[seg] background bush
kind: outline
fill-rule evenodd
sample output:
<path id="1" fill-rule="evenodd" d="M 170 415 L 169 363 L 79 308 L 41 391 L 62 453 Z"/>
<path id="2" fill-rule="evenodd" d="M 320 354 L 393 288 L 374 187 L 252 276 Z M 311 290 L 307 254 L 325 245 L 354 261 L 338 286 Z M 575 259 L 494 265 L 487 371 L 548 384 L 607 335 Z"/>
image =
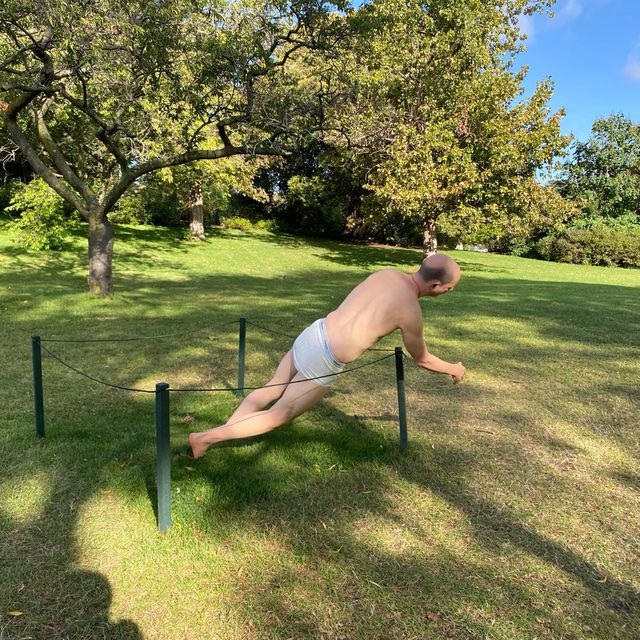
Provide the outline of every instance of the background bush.
<path id="1" fill-rule="evenodd" d="M 21 245 L 31 249 L 42 250 L 59 250 L 63 248 L 65 240 L 70 230 L 70 224 L 71 216 L 66 213 L 63 201 L 59 195 L 55 192 L 39 177 L 27 183 L 17 182 L 14 186 L 15 190 L 6 211 L 20 215 L 19 219 L 14 222 L 14 227 L 18 232 L 17 240 Z"/>
<path id="2" fill-rule="evenodd" d="M 625 231 L 602 228 L 598 229 L 588 229 L 572 228 L 560 233 L 543 238 L 536 243 L 536 252 L 541 258 L 553 261 L 580 264 L 587 264 L 603 266 L 640 267 L 640 227 L 628 227 Z"/>
<path id="3" fill-rule="evenodd" d="M 273 232 L 278 230 L 277 223 L 273 220 L 261 220 L 253 221 L 248 218 L 240 216 L 224 216 L 220 218 L 220 225 L 226 228 L 241 230 L 245 230 L 256 229 Z"/>

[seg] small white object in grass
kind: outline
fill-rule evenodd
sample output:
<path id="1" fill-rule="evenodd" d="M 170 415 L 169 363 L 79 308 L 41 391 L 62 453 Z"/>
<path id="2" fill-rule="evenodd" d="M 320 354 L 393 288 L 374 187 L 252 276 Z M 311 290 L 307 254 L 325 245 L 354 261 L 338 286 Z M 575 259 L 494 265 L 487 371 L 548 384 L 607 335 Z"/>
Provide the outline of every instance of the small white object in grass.
<path id="1" fill-rule="evenodd" d="M 180 487 L 176 487 L 176 493 L 180 493 L 181 490 Z"/>

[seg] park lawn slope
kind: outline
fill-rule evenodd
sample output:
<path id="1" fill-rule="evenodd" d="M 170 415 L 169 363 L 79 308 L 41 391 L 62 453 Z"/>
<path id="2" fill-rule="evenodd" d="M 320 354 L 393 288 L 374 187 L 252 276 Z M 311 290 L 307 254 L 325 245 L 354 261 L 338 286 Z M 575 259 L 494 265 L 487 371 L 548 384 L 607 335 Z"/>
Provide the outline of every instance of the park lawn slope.
<path id="1" fill-rule="evenodd" d="M 35 440 L 31 380 L 31 335 L 54 339 L 173 335 L 129 342 L 45 343 L 51 352 L 91 376 L 119 385 L 151 391 L 160 380 L 177 387 L 235 387 L 239 316 L 248 317 L 246 385 L 264 383 L 296 333 L 334 307 L 368 273 L 388 266 L 411 272 L 422 258 L 419 251 L 304 239 L 267 233 L 212 230 L 204 243 L 193 243 L 166 229 L 120 226 L 116 231 L 114 298 L 101 300 L 86 294 L 86 240 L 74 236 L 63 253 L 41 254 L 18 249 L 6 227 L 0 227 L 0 341 L 2 345 L 0 449 L 0 638 L 221 639 L 526 639 L 551 638 L 636 640 L 640 635 L 638 383 L 640 376 L 640 271 L 547 263 L 486 253 L 450 252 L 463 268 L 463 280 L 452 294 L 423 302 L 426 344 L 441 358 L 466 364 L 468 378 L 459 386 L 405 362 L 410 448 L 399 453 L 394 363 L 391 358 L 342 376 L 324 401 L 294 422 L 254 442 L 214 449 L 197 462 L 184 455 L 187 433 L 222 423 L 239 401 L 231 392 L 171 394 L 173 528 L 164 537 L 156 531 L 154 395 L 119 391 L 88 380 L 45 355 L 43 362 L 47 436 Z M 389 350 L 401 343 L 396 333 L 378 345 Z M 388 354 L 374 351 L 360 360 L 369 363 Z"/>

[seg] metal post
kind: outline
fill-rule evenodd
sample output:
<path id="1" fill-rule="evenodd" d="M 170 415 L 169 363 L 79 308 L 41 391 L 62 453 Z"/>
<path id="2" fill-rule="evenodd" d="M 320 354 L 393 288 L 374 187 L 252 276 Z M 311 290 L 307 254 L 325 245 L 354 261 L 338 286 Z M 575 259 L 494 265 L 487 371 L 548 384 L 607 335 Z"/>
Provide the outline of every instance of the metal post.
<path id="1" fill-rule="evenodd" d="M 169 384 L 163 382 L 156 384 L 155 398 L 156 428 L 157 466 L 158 526 L 161 532 L 165 533 L 171 526 L 171 466 L 170 443 L 169 402 Z"/>
<path id="2" fill-rule="evenodd" d="M 44 409 L 43 396 L 42 374 L 41 357 L 41 337 L 33 335 L 32 338 L 32 357 L 33 379 L 36 427 L 36 434 L 37 438 L 44 438 L 45 434 Z"/>
<path id="3" fill-rule="evenodd" d="M 236 396 L 240 397 L 244 396 L 244 382 L 245 362 L 246 340 L 246 318 L 243 316 L 240 317 L 239 332 L 239 342 L 238 365 L 238 375 Z"/>
<path id="4" fill-rule="evenodd" d="M 400 451 L 407 450 L 408 444 L 407 418 L 405 393 L 403 353 L 402 347 L 395 347 L 396 378 L 397 382 L 398 408 L 398 412 L 400 432 Z"/>

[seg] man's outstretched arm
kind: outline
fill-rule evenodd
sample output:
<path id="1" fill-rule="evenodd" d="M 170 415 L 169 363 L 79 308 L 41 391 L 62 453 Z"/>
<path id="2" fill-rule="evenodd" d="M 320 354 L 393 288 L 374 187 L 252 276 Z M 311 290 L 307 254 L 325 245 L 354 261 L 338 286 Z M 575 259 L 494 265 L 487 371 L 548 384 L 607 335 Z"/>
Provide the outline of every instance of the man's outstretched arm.
<path id="1" fill-rule="evenodd" d="M 430 353 L 427 347 L 422 334 L 422 323 L 420 319 L 418 323 L 414 321 L 405 326 L 401 327 L 401 331 L 404 344 L 416 364 L 421 367 L 434 372 L 449 375 L 453 378 L 454 383 L 460 382 L 464 377 L 466 369 L 461 362 L 455 364 L 447 362 Z"/>

